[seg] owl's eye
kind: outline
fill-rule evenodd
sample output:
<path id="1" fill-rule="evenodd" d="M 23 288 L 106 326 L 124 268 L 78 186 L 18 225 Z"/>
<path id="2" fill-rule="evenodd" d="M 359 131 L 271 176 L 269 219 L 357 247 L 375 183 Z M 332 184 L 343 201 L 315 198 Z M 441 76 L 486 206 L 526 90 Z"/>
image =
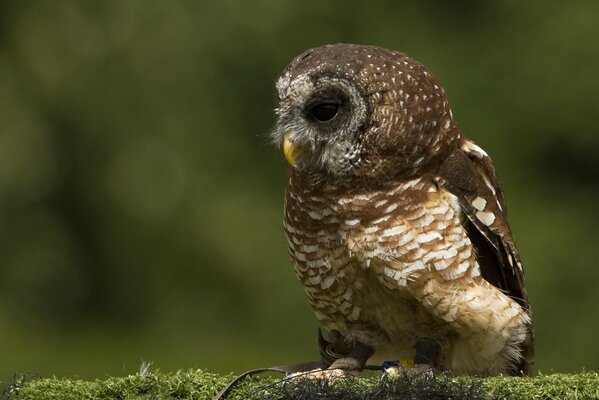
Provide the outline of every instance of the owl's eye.
<path id="1" fill-rule="evenodd" d="M 331 102 L 321 103 L 316 104 L 310 108 L 309 113 L 314 119 L 320 122 L 326 122 L 332 120 L 337 114 L 340 108 L 340 104 Z"/>

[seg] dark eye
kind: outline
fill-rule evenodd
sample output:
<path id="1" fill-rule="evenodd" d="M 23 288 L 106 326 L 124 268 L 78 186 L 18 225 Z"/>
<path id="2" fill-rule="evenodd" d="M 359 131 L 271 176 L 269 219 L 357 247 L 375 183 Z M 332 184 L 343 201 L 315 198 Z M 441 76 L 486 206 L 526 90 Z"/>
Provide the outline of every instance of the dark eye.
<path id="1" fill-rule="evenodd" d="M 315 119 L 320 122 L 325 122 L 329 121 L 334 118 L 337 114 L 341 104 L 335 103 L 318 103 L 310 108 L 309 114 Z"/>

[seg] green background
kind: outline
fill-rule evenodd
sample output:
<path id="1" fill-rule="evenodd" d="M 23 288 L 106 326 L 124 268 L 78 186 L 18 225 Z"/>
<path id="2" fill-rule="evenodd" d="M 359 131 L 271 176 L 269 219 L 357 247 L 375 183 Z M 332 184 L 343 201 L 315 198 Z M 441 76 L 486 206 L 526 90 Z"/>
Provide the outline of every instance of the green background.
<path id="1" fill-rule="evenodd" d="M 16 372 L 88 378 L 133 373 L 145 359 L 164 371 L 197 366 L 221 373 L 316 358 L 315 332 L 317 324 L 288 261 L 281 220 L 286 167 L 283 157 L 269 142 L 268 133 L 274 124 L 275 78 L 288 61 L 306 48 L 334 42 L 374 44 L 406 52 L 425 64 L 442 81 L 462 129 L 492 156 L 506 193 L 512 227 L 527 271 L 527 284 L 536 320 L 537 366 L 543 373 L 599 369 L 599 236 L 596 228 L 599 218 L 599 2 L 489 1 L 226 1 L 16 1 L 0 1 L 0 380 L 7 380 Z"/>

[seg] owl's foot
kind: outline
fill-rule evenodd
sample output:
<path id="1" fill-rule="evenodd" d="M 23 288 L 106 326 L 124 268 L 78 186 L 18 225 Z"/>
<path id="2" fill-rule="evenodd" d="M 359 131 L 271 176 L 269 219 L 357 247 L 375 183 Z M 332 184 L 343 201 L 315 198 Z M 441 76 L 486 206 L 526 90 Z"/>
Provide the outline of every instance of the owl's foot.
<path id="1" fill-rule="evenodd" d="M 351 372 L 353 371 L 358 372 L 362 370 L 364 363 L 357 359 L 352 357 L 344 357 L 336 360 L 327 368 L 330 370 L 337 370 L 339 369 L 347 372 Z"/>
<path id="2" fill-rule="evenodd" d="M 333 382 L 338 379 L 350 376 L 357 376 L 364 366 L 359 360 L 351 357 L 344 357 L 336 360 L 326 369 L 317 369 L 305 372 L 296 373 L 288 375 L 288 378 L 293 381 L 295 380 L 308 379 L 325 379 L 331 382 Z"/>

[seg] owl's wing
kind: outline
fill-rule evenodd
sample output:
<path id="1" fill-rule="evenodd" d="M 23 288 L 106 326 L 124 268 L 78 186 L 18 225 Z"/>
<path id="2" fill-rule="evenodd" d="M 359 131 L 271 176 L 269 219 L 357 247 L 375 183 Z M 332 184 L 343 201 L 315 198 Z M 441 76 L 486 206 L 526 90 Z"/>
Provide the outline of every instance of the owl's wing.
<path id="1" fill-rule="evenodd" d="M 476 251 L 483 278 L 501 290 L 530 312 L 530 308 L 524 283 L 524 274 L 520 258 L 512 237 L 512 233 L 507 221 L 505 203 L 503 193 L 490 158 L 482 149 L 467 138 L 441 165 L 438 174 L 440 184 L 457 197 L 462 211 L 467 218 L 462 222 Z M 523 348 L 524 360 L 521 369 L 525 371 L 530 368 L 533 360 L 533 338 L 531 325 L 528 339 Z"/>

